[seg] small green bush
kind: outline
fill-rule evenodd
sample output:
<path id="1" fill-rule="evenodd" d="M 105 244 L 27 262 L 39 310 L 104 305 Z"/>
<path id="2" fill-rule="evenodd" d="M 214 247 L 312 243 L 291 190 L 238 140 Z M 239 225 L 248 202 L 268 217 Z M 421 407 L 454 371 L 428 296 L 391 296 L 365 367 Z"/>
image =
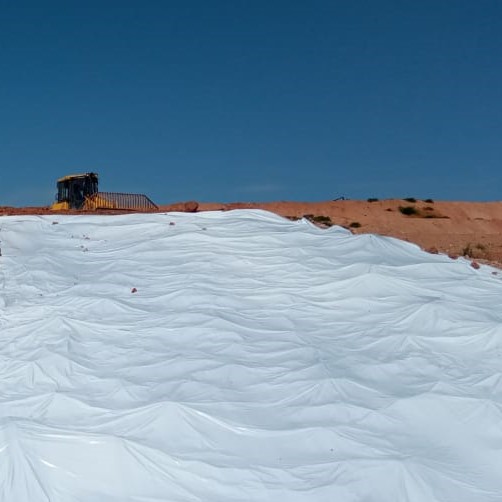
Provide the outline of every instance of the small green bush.
<path id="1" fill-rule="evenodd" d="M 462 253 L 463 256 L 467 256 L 473 258 L 478 258 L 483 257 L 484 253 L 485 251 L 486 253 L 486 246 L 480 243 L 476 243 L 474 246 L 470 243 L 469 243 L 463 248 Z"/>
<path id="2" fill-rule="evenodd" d="M 425 199 L 424 202 L 429 203 L 434 203 L 434 200 L 429 198 L 430 199 Z"/>
<path id="3" fill-rule="evenodd" d="M 323 223 L 327 224 L 331 223 L 331 220 L 329 216 L 325 216 L 319 215 L 320 216 L 316 216 L 312 217 L 312 221 L 319 223 Z"/>
<path id="4" fill-rule="evenodd" d="M 368 202 L 370 203 L 379 201 L 379 199 L 377 198 L 368 198 L 367 201 Z"/>
<path id="5" fill-rule="evenodd" d="M 411 197 L 407 197 L 409 198 L 404 198 L 403 200 L 411 203 L 415 203 L 417 202 L 415 198 Z"/>
<path id="6" fill-rule="evenodd" d="M 463 248 L 462 252 L 462 256 L 470 256 L 472 255 L 472 251 L 471 244 L 469 243 Z"/>
<path id="7" fill-rule="evenodd" d="M 312 222 L 316 223 L 320 223 L 325 225 L 330 226 L 333 224 L 329 216 L 317 215 L 309 214 L 305 214 L 304 217 L 305 218 Z"/>
<path id="8" fill-rule="evenodd" d="M 351 222 L 349 226 L 351 228 L 359 228 L 361 227 L 361 223 L 356 221 L 352 222 Z"/>
<path id="9" fill-rule="evenodd" d="M 418 213 L 417 209 L 413 206 L 399 206 L 399 211 L 404 215 L 405 215 L 409 216 L 418 214 Z"/>

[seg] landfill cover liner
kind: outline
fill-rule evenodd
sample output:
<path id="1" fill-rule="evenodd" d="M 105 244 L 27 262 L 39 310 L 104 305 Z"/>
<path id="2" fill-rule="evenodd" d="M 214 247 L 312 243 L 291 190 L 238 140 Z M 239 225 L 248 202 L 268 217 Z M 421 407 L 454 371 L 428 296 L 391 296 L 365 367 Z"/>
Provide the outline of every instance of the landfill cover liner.
<path id="1" fill-rule="evenodd" d="M 0 502 L 224 502 L 228 501 L 339 502 L 501 502 L 502 490 L 502 280 L 494 268 L 483 266 L 476 271 L 467 260 L 425 253 L 413 244 L 377 235 L 354 235 L 339 226 L 321 230 L 306 220 L 291 221 L 257 209 L 224 212 L 99 215 L 6 216 L 0 219 Z"/>

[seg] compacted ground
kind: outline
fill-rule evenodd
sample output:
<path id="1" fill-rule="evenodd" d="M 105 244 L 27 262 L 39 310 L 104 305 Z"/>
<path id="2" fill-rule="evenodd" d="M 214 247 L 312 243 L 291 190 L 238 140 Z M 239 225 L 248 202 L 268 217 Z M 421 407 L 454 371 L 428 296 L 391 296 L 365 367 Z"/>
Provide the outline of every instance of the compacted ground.
<path id="1" fill-rule="evenodd" d="M 159 211 L 200 211 L 246 209 L 264 209 L 291 219 L 307 217 L 320 226 L 339 225 L 349 228 L 355 233 L 373 233 L 394 237 L 412 242 L 431 252 L 447 253 L 451 256 L 465 256 L 502 267 L 502 202 L 454 202 L 407 199 L 389 199 L 368 201 L 346 200 L 315 202 L 299 202 L 283 201 L 263 203 L 198 203 L 193 201 L 160 206 Z M 22 208 L 0 207 L 0 215 L 13 214 L 52 214 L 48 207 L 28 207 Z"/>

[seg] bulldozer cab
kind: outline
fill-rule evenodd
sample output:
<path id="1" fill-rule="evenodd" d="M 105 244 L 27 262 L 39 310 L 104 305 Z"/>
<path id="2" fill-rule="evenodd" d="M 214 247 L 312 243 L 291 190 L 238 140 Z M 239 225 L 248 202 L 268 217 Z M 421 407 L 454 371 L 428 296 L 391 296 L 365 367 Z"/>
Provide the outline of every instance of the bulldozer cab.
<path id="1" fill-rule="evenodd" d="M 57 194 L 56 199 L 58 205 L 64 206 L 69 209 L 82 209 L 85 202 L 86 198 L 98 192 L 98 177 L 96 173 L 84 173 L 86 174 L 71 175 L 60 178 L 57 182 Z"/>

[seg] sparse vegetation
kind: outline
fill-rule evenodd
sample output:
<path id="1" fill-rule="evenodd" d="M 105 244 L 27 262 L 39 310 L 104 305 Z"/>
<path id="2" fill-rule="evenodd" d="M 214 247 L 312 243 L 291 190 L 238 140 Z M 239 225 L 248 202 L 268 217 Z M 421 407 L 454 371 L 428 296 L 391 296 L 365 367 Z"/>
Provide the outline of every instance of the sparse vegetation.
<path id="1" fill-rule="evenodd" d="M 367 201 L 368 202 L 370 203 L 379 201 L 379 199 L 377 198 L 368 198 Z"/>
<path id="2" fill-rule="evenodd" d="M 318 223 L 331 224 L 331 220 L 329 216 L 325 216 L 319 215 L 320 216 L 315 216 L 311 219 L 315 222 Z"/>
<path id="3" fill-rule="evenodd" d="M 435 212 L 434 208 L 430 206 L 427 206 L 422 209 L 420 209 L 414 206 L 399 206 L 399 210 L 403 215 L 420 217 L 426 219 L 435 219 L 450 218 Z M 410 198 L 404 200 L 415 200 Z"/>
<path id="4" fill-rule="evenodd" d="M 413 206 L 399 206 L 399 211 L 404 215 L 409 216 L 413 215 L 417 215 L 418 213 L 417 209 Z"/>
<path id="5" fill-rule="evenodd" d="M 472 256 L 472 250 L 471 245 L 469 242 L 462 250 L 462 256 Z"/>
<path id="6" fill-rule="evenodd" d="M 482 258 L 487 250 L 486 246 L 480 243 L 476 243 L 474 246 L 470 243 L 468 243 L 462 250 L 462 255 L 467 257 L 474 258 Z"/>
<path id="7" fill-rule="evenodd" d="M 410 197 L 406 198 L 403 199 L 403 200 L 411 203 L 415 203 L 417 202 L 416 198 Z"/>
<path id="8" fill-rule="evenodd" d="M 429 198 L 430 199 L 425 199 L 424 202 L 429 203 L 434 203 L 434 200 Z"/>
<path id="9" fill-rule="evenodd" d="M 333 224 L 329 216 L 317 215 L 309 214 L 305 214 L 304 217 L 305 218 L 314 223 L 318 223 L 323 224 L 328 226 L 332 226 Z"/>
<path id="10" fill-rule="evenodd" d="M 351 228 L 359 228 L 361 227 L 361 223 L 356 221 L 352 222 L 351 222 L 349 226 Z"/>

